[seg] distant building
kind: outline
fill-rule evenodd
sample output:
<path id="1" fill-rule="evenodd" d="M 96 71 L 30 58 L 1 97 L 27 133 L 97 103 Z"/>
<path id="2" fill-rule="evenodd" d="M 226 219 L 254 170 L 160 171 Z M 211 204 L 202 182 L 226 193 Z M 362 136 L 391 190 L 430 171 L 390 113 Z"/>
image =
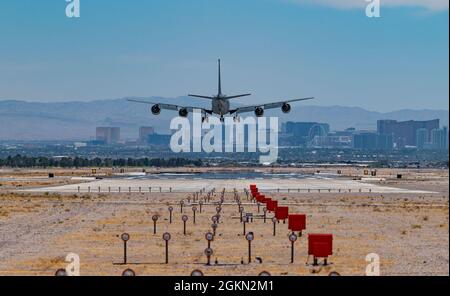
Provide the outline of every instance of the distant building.
<path id="1" fill-rule="evenodd" d="M 373 150 L 377 149 L 377 134 L 374 132 L 361 132 L 353 135 L 353 147 L 354 149 L 365 150 Z"/>
<path id="2" fill-rule="evenodd" d="M 326 136 L 329 132 L 330 128 L 329 124 L 325 123 L 309 122 L 287 122 L 282 124 L 282 133 L 284 137 L 288 137 L 292 138 L 293 142 L 296 144 L 305 144 L 313 140 L 317 136 L 322 137 Z"/>
<path id="3" fill-rule="evenodd" d="M 404 146 L 417 146 L 417 131 L 420 129 L 426 129 L 430 137 L 432 129 L 439 129 L 439 119 L 434 120 L 422 121 L 415 121 L 413 120 L 400 122 L 395 120 L 379 120 L 377 123 L 377 130 L 378 134 L 383 135 L 393 135 L 393 139 L 399 149 Z M 427 139 L 428 143 L 431 139 Z"/>
<path id="4" fill-rule="evenodd" d="M 101 142 L 104 144 L 117 144 L 120 140 L 120 128 L 118 127 L 97 127 L 96 130 L 96 140 L 97 142 Z"/>
<path id="5" fill-rule="evenodd" d="M 353 128 L 348 128 L 343 131 L 335 131 L 333 134 L 337 136 L 352 137 L 355 132 L 356 132 L 356 129 L 352 127 Z"/>
<path id="6" fill-rule="evenodd" d="M 416 143 L 417 149 L 421 149 L 421 150 L 425 148 L 429 142 L 429 133 L 428 129 L 425 128 L 421 128 L 416 131 Z"/>
<path id="7" fill-rule="evenodd" d="M 392 150 L 394 147 L 394 138 L 392 134 L 377 134 L 377 149 L 380 150 Z"/>
<path id="8" fill-rule="evenodd" d="M 433 149 L 442 150 L 447 150 L 448 148 L 448 129 L 445 127 L 441 129 L 433 129 L 431 132 L 431 144 Z"/>
<path id="9" fill-rule="evenodd" d="M 156 134 L 157 133 L 148 136 L 148 142 L 150 145 L 161 146 L 166 146 L 168 147 L 170 145 L 171 135 L 164 135 Z"/>
<path id="10" fill-rule="evenodd" d="M 326 136 L 316 136 L 313 140 L 309 142 L 309 146 L 315 147 L 328 148 L 352 148 L 352 136 L 344 135 L 330 134 Z"/>
<path id="11" fill-rule="evenodd" d="M 374 132 L 361 132 L 353 134 L 353 148 L 361 150 L 391 150 L 394 148 L 393 139 L 393 135 L 381 135 Z"/>
<path id="12" fill-rule="evenodd" d="M 74 148 L 81 148 L 86 147 L 89 145 L 85 142 L 74 142 Z"/>
<path id="13" fill-rule="evenodd" d="M 149 136 L 154 135 L 155 133 L 154 127 L 149 127 L 145 126 L 139 128 L 139 142 L 142 143 L 148 143 L 149 141 Z"/>

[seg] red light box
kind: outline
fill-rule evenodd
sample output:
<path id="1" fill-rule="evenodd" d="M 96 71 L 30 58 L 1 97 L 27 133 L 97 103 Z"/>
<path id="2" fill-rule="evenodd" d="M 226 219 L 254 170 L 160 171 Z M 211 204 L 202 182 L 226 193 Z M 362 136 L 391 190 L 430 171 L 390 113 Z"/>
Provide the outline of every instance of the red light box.
<path id="1" fill-rule="evenodd" d="M 265 203 L 266 205 L 270 200 L 271 202 L 271 198 L 267 198 L 263 195 L 260 201 L 261 203 Z"/>
<path id="2" fill-rule="evenodd" d="M 288 219 L 289 213 L 289 207 L 276 207 L 275 212 L 275 217 L 279 220 L 284 220 Z"/>
<path id="3" fill-rule="evenodd" d="M 306 229 L 306 215 L 302 214 L 290 214 L 288 218 L 288 229 L 292 231 L 301 231 Z"/>
<path id="4" fill-rule="evenodd" d="M 331 234 L 309 234 L 308 237 L 308 254 L 313 256 L 317 258 L 325 258 L 332 255 L 333 253 L 333 235 Z"/>
<path id="5" fill-rule="evenodd" d="M 267 210 L 271 212 L 273 212 L 277 209 L 278 205 L 278 201 L 274 200 L 269 200 L 266 205 Z"/>
<path id="6" fill-rule="evenodd" d="M 263 195 L 260 195 L 258 200 L 257 198 L 257 201 L 261 203 L 266 203 L 268 199 L 269 201 L 270 199 L 271 198 L 267 198 Z"/>

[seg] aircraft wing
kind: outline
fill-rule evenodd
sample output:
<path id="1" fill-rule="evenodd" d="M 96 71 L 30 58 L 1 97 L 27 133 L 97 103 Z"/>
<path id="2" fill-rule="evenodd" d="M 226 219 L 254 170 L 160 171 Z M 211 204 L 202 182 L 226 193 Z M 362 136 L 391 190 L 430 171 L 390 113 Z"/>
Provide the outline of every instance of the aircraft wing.
<path id="1" fill-rule="evenodd" d="M 151 102 L 147 100 L 139 98 L 127 98 L 127 101 L 152 105 L 157 105 L 162 109 L 167 110 L 178 111 L 182 109 L 186 109 L 189 112 L 193 112 L 194 109 L 201 110 L 203 114 L 204 113 L 212 114 L 212 111 L 204 108 L 199 107 L 185 106 L 181 106 L 173 104 Z"/>
<path id="2" fill-rule="evenodd" d="M 262 108 L 265 110 L 277 108 L 281 108 L 284 104 L 301 101 L 311 100 L 315 98 L 313 97 L 307 97 L 309 98 L 304 98 L 289 100 L 276 102 L 258 105 L 248 106 L 241 107 L 230 111 L 230 114 L 235 114 L 233 113 L 239 114 L 249 112 L 254 112 L 256 108 Z"/>

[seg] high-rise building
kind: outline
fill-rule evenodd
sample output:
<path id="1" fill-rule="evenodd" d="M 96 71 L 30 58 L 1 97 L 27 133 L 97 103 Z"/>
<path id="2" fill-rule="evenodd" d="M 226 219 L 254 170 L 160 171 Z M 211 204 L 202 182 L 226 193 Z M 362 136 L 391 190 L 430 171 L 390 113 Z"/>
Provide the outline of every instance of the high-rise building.
<path id="1" fill-rule="evenodd" d="M 156 134 L 153 127 L 144 126 L 139 128 L 139 142 L 142 143 L 148 143 L 149 141 L 149 136 Z"/>
<path id="2" fill-rule="evenodd" d="M 422 121 L 415 121 L 413 120 L 400 122 L 395 120 L 379 120 L 377 123 L 377 130 L 378 134 L 383 135 L 393 135 L 394 141 L 397 145 L 397 147 L 406 146 L 416 146 L 417 142 L 417 130 L 422 128 L 428 130 L 429 136 L 431 135 L 431 130 L 435 129 L 439 129 L 439 118 L 434 120 Z M 430 138 L 426 141 L 429 142 Z"/>
<path id="3" fill-rule="evenodd" d="M 416 131 L 416 145 L 417 149 L 424 149 L 429 141 L 429 133 L 428 129 L 424 128 L 421 128 Z"/>
<path id="4" fill-rule="evenodd" d="M 445 137 L 444 135 L 443 147 L 444 145 L 444 150 L 449 150 L 449 131 L 447 127 L 443 127 Z"/>
<path id="5" fill-rule="evenodd" d="M 353 134 L 353 147 L 354 149 L 367 150 L 373 150 L 377 149 L 377 134 L 374 132 L 362 132 L 358 133 Z"/>
<path id="6" fill-rule="evenodd" d="M 431 145 L 433 149 L 444 150 L 448 149 L 448 131 L 446 127 L 445 127 L 441 129 L 433 129 L 431 132 Z"/>
<path id="7" fill-rule="evenodd" d="M 119 142 L 120 140 L 120 128 L 118 127 L 97 127 L 96 130 L 96 140 L 104 143 L 105 144 L 115 144 Z"/>
<path id="8" fill-rule="evenodd" d="M 382 150 L 392 150 L 394 147 L 394 139 L 392 134 L 377 134 L 377 149 Z"/>

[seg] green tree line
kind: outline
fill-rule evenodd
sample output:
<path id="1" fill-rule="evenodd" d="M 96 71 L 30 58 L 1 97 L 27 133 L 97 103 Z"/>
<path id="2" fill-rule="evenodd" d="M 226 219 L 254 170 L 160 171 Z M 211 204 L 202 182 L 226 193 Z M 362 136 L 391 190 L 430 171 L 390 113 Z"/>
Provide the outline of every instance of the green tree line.
<path id="1" fill-rule="evenodd" d="M 125 159 L 121 158 L 117 159 L 107 158 L 92 158 L 92 159 L 77 157 L 64 157 L 60 158 L 38 157 L 29 157 L 27 156 L 18 155 L 14 156 L 9 156 L 6 158 L 0 160 L 0 167 L 27 168 L 42 167 L 40 168 L 55 167 L 67 168 L 80 167 L 171 167 L 194 166 L 202 166 L 203 162 L 200 159 L 196 160 L 181 158 L 171 158 L 167 159 L 157 158 L 129 158 Z"/>

